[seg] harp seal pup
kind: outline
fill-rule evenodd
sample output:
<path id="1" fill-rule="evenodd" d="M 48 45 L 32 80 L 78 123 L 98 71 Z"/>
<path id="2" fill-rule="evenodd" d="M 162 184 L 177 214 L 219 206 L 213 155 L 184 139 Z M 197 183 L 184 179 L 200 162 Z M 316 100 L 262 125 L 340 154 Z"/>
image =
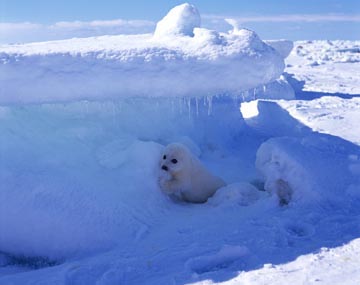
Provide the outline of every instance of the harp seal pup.
<path id="1" fill-rule="evenodd" d="M 163 192 L 169 195 L 173 195 L 185 201 L 195 203 L 204 203 L 210 197 L 220 188 L 226 185 L 222 179 L 210 173 L 202 164 L 197 157 L 194 156 L 187 147 L 179 143 L 173 143 L 166 146 L 160 159 L 160 170 L 158 182 L 160 187 Z"/>

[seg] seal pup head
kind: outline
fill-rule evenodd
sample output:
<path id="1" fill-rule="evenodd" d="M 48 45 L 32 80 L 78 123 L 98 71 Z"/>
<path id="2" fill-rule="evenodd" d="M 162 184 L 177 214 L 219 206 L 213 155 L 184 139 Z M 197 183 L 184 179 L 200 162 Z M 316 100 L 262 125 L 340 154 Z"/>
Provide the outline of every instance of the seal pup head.
<path id="1" fill-rule="evenodd" d="M 172 143 L 165 147 L 160 162 L 160 166 L 161 170 L 166 172 L 173 177 L 175 177 L 187 167 L 188 167 L 192 156 L 189 150 L 183 145 L 179 143 Z"/>

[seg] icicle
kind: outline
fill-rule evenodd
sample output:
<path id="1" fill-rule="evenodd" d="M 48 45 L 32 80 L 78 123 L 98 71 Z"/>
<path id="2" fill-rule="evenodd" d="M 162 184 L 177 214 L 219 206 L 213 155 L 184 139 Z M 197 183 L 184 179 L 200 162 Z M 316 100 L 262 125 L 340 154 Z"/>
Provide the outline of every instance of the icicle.
<path id="1" fill-rule="evenodd" d="M 115 104 L 113 102 L 111 105 L 111 102 L 104 102 L 102 108 L 102 113 L 105 114 L 107 113 L 110 108 L 110 107 L 112 104 L 114 109 L 115 108 Z"/>
<path id="2" fill-rule="evenodd" d="M 195 97 L 196 109 L 196 115 L 199 116 L 199 106 L 198 97 Z"/>
<path id="3" fill-rule="evenodd" d="M 114 125 L 116 124 L 116 120 L 117 112 L 116 107 L 114 103 L 111 104 L 112 114 L 113 123 Z"/>
<path id="4" fill-rule="evenodd" d="M 187 100 L 188 110 L 188 114 L 190 120 L 191 118 L 191 98 L 188 98 Z"/>
<path id="5" fill-rule="evenodd" d="M 212 96 L 208 96 L 207 98 L 208 104 L 208 115 L 211 115 L 212 111 Z"/>
<path id="6" fill-rule="evenodd" d="M 241 92 L 242 100 L 244 103 L 245 101 L 244 91 Z"/>
<path id="7" fill-rule="evenodd" d="M 84 103 L 85 111 L 85 115 L 88 115 L 89 113 L 89 105 L 88 101 L 85 101 Z"/>
<path id="8" fill-rule="evenodd" d="M 181 115 L 183 111 L 182 101 L 182 98 L 179 98 L 180 112 Z"/>
<path id="9" fill-rule="evenodd" d="M 172 113 L 174 116 L 175 112 L 175 104 L 174 99 L 171 99 L 171 107 Z"/>
<path id="10" fill-rule="evenodd" d="M 126 106 L 126 102 L 122 101 L 119 101 L 118 105 L 118 109 L 121 113 L 125 108 L 124 106 Z"/>
<path id="11" fill-rule="evenodd" d="M 250 96 L 249 91 L 250 90 L 246 90 L 245 93 L 245 97 L 248 102 Z"/>
<path id="12" fill-rule="evenodd" d="M 233 94 L 232 97 L 233 103 L 236 108 L 238 105 L 238 95 L 237 94 Z"/>

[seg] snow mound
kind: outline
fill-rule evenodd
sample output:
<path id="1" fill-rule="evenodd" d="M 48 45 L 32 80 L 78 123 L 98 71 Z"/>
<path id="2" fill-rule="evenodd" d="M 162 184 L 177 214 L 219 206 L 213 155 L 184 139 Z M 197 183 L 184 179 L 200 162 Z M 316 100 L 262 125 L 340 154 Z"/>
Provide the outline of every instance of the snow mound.
<path id="1" fill-rule="evenodd" d="M 213 197 L 209 198 L 207 203 L 214 206 L 228 207 L 231 205 L 248 206 L 253 204 L 260 199 L 267 196 L 263 191 L 259 191 L 256 187 L 251 184 L 243 182 L 241 183 L 234 183 L 221 188 L 215 193 Z"/>
<path id="2" fill-rule="evenodd" d="M 160 21 L 157 24 L 154 36 L 158 37 L 165 36 L 194 36 L 194 28 L 200 27 L 201 20 L 200 15 L 196 7 L 188 3 L 184 3 L 175 7 L 169 11 L 167 15 Z"/>
<path id="3" fill-rule="evenodd" d="M 340 204 L 347 198 L 346 188 L 353 187 L 358 183 L 357 178 L 352 171 L 353 161 L 348 157 L 352 155 L 358 155 L 359 151 L 356 146 L 335 137 L 324 135 L 317 135 L 313 134 L 300 138 L 291 138 L 287 137 L 271 139 L 261 145 L 257 152 L 256 159 L 256 166 L 258 171 L 264 179 L 265 183 L 265 189 L 272 193 L 280 196 L 284 194 L 290 196 L 285 198 L 291 202 L 298 203 L 316 203 L 324 201 L 330 201 Z"/>
<path id="4" fill-rule="evenodd" d="M 275 50 L 261 40 L 253 31 L 242 30 L 237 33 L 221 33 L 197 27 L 198 15 L 195 8 L 187 3 L 175 8 L 161 23 L 154 34 L 109 36 L 15 45 L 0 45 L 0 104 L 59 102 L 72 102 L 78 100 L 114 100 L 132 97 L 193 97 L 215 96 L 223 94 L 238 95 L 243 91 L 258 87 L 278 79 L 284 69 L 284 60 Z M 173 37 L 164 36 L 163 25 L 167 26 Z M 169 21 L 174 23 L 168 27 Z"/>
<path id="5" fill-rule="evenodd" d="M 0 193 L 0 200 L 8 202 L 1 207 L 1 213 L 8 218 L 0 220 L 0 229 L 4 229 L 0 237 L 0 251 L 21 256 L 43 256 L 58 260 L 86 252 L 95 252 L 106 249 L 122 242 L 128 243 L 141 237 L 151 222 L 154 213 L 159 211 L 159 206 L 165 201 L 157 188 L 156 171 L 162 146 L 156 143 L 137 140 L 127 143 L 116 141 L 104 145 L 96 156 L 88 153 L 76 141 L 80 139 L 65 133 L 57 135 L 65 136 L 72 153 L 72 160 L 67 149 L 62 146 L 63 142 L 53 143 L 54 151 L 48 150 L 37 158 L 37 163 L 33 163 L 30 170 L 15 157 L 11 163 L 8 156 L 4 156 L 5 161 L 1 167 L 0 176 L 3 186 Z M 19 141 L 4 134 L 7 142 L 2 146 L 5 151 L 11 152 L 16 147 L 23 155 L 22 160 L 28 159 L 24 153 L 24 144 Z M 45 150 L 51 142 L 47 139 L 42 142 L 35 133 L 32 138 L 28 137 L 34 147 Z M 79 167 L 72 168 L 79 161 L 89 166 L 85 168 Z M 115 159 L 109 160 L 107 151 L 112 151 Z M 94 177 L 93 181 L 83 177 Z M 13 164 L 17 166 L 16 171 Z"/>

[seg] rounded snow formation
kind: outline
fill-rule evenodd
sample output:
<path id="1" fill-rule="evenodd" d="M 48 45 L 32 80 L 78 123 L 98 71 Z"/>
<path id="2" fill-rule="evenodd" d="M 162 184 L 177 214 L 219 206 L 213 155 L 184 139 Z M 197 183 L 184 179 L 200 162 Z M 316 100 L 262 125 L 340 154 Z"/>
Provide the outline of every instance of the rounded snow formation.
<path id="1" fill-rule="evenodd" d="M 25 44 L 0 45 L 0 104 L 72 102 L 78 100 L 100 101 L 139 97 L 143 98 L 154 97 L 179 98 L 210 97 L 223 94 L 232 95 L 241 95 L 243 91 L 259 87 L 278 79 L 284 69 L 284 60 L 282 56 L 258 37 L 253 31 L 244 29 L 233 33 L 221 33 L 197 27 L 201 24 L 197 9 L 187 3 L 173 9 L 158 25 L 155 34 L 107 36 Z"/>
<path id="2" fill-rule="evenodd" d="M 196 7 L 188 3 L 184 3 L 171 9 L 167 15 L 160 21 L 157 24 L 154 36 L 158 37 L 165 36 L 179 36 L 177 35 L 185 36 L 189 36 L 194 37 L 194 28 L 200 27 L 201 20 L 200 15 Z"/>
<path id="3" fill-rule="evenodd" d="M 256 155 L 256 168 L 259 174 L 261 174 L 265 181 L 264 189 L 280 198 L 280 203 L 284 202 L 298 204 L 310 204 L 319 203 L 324 200 L 339 203 L 345 203 L 347 197 L 344 193 L 344 189 L 348 189 L 358 184 L 351 169 L 347 152 L 344 151 L 346 148 L 348 152 L 358 153 L 358 146 L 345 142 L 338 138 L 322 134 L 311 134 L 302 138 L 281 137 L 277 138 L 272 138 L 262 144 L 259 148 Z"/>

